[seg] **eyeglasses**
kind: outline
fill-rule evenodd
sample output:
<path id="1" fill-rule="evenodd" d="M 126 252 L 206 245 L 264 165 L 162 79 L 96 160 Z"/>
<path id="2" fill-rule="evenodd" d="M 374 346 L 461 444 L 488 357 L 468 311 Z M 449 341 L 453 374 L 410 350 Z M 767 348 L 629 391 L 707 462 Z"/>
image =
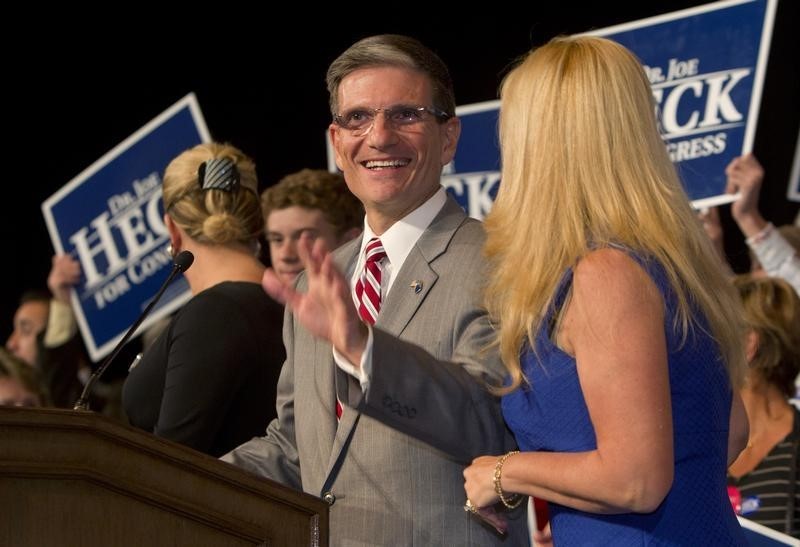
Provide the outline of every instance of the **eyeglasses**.
<path id="1" fill-rule="evenodd" d="M 383 113 L 386 121 L 395 129 L 403 129 L 424 122 L 431 116 L 445 122 L 452 116 L 442 111 L 432 107 L 405 105 L 396 105 L 391 107 L 371 109 L 359 108 L 334 116 L 334 122 L 341 127 L 351 132 L 355 136 L 365 135 L 373 126 L 376 117 L 379 112 Z"/>

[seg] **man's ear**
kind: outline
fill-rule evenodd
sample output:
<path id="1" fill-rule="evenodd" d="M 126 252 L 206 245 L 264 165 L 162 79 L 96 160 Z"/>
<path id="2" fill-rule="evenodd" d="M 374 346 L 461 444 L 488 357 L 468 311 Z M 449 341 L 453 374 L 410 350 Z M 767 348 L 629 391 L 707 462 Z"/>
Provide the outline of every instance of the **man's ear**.
<path id="1" fill-rule="evenodd" d="M 339 137 L 340 139 L 339 131 L 340 127 L 333 123 L 331 123 L 328 128 L 330 141 L 334 152 L 335 162 L 339 170 L 343 172 L 343 159 L 339 152 L 339 144 L 340 146 Z"/>
<path id="2" fill-rule="evenodd" d="M 442 151 L 441 162 L 442 166 L 446 165 L 451 162 L 455 155 L 458 142 L 460 136 L 461 128 L 460 118 L 454 117 L 444 122 L 441 127 L 442 135 Z"/>

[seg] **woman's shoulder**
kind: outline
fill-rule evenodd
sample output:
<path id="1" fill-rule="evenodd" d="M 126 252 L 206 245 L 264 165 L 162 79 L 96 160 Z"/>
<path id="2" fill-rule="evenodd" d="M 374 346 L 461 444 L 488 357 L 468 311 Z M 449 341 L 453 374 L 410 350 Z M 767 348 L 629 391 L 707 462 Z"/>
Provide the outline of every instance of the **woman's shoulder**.
<path id="1" fill-rule="evenodd" d="M 649 267 L 646 257 L 629 249 L 615 245 L 592 249 L 577 262 L 573 274 L 573 290 L 578 294 L 589 296 L 593 299 L 607 300 L 609 303 L 618 302 L 620 298 L 628 299 L 632 297 L 638 300 L 644 296 L 660 298 L 660 292 Z"/>
<path id="2" fill-rule="evenodd" d="M 601 247 L 592 249 L 579 259 L 573 270 L 576 280 L 586 280 L 606 279 L 642 274 L 642 261 L 638 255 L 626 248 L 614 245 Z"/>

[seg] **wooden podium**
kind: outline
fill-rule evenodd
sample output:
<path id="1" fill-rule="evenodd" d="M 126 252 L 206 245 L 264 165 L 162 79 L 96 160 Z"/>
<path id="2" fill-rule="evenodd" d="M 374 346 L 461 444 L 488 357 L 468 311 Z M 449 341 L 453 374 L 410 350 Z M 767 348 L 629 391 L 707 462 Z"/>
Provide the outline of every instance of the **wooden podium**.
<path id="1" fill-rule="evenodd" d="M 252 546 L 328 545 L 328 507 L 322 500 L 247 473 L 221 461 L 90 412 L 50 409 L 25 409 L 0 407 L 0 545 L 51 546 Z"/>

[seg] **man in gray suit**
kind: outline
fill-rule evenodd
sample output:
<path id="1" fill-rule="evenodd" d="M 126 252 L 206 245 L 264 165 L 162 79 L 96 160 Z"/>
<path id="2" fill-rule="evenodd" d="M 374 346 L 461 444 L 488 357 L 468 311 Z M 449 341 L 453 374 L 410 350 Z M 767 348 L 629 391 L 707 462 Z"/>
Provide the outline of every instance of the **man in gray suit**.
<path id="1" fill-rule="evenodd" d="M 287 358 L 278 384 L 277 416 L 265 433 L 222 458 L 254 472 L 321 497 L 331 504 L 331 545 L 468 545 L 517 544 L 524 535 L 523 511 L 508 515 L 509 534 L 504 538 L 464 509 L 463 468 L 477 455 L 502 453 L 512 447 L 496 400 L 487 387 L 501 384 L 505 371 L 495 351 L 484 351 L 492 335 L 485 311 L 480 307 L 483 232 L 480 223 L 468 217 L 440 186 L 441 168 L 453 159 L 460 131 L 449 73 L 440 59 L 418 41 L 404 36 L 384 35 L 361 39 L 331 64 L 327 77 L 334 120 L 329 129 L 337 163 L 349 187 L 365 206 L 364 235 L 329 255 L 319 243 L 304 242 L 306 272 L 299 277 L 296 289 L 285 287 L 271 271 L 264 275 L 265 290 L 288 305 L 283 329 Z"/>

